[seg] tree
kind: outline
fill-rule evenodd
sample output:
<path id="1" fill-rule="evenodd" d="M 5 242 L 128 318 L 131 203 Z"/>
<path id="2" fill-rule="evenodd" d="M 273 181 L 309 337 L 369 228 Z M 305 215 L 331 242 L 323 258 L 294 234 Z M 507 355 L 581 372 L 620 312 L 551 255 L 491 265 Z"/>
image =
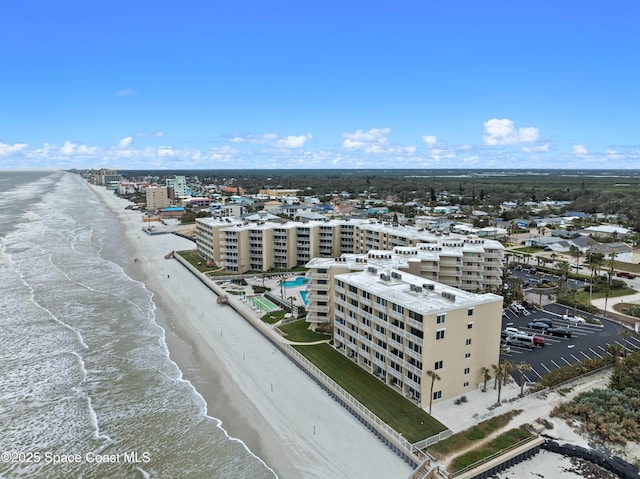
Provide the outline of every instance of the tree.
<path id="1" fill-rule="evenodd" d="M 514 368 L 514 364 L 510 361 L 504 361 L 503 363 L 497 366 L 496 377 L 497 375 L 497 380 L 498 396 L 496 404 L 500 404 L 502 385 L 507 384 L 510 378 L 510 373 Z"/>
<path id="2" fill-rule="evenodd" d="M 626 358 L 628 349 L 627 344 L 629 337 L 631 337 L 631 331 L 626 328 L 621 324 L 620 326 L 619 335 L 620 339 L 623 341 L 622 350 L 622 354 L 624 358 L 625 356 Z"/>
<path id="3" fill-rule="evenodd" d="M 576 269 L 578 269 L 580 259 L 583 255 L 582 251 L 576 246 L 572 245 L 573 246 L 570 246 L 569 252 L 572 257 L 576 259 Z"/>
<path id="4" fill-rule="evenodd" d="M 441 379 L 439 375 L 434 371 L 429 370 L 425 373 L 431 378 L 430 397 L 429 409 L 429 413 L 430 415 L 432 410 L 433 392 L 434 384 L 436 380 L 440 380 Z"/>
<path id="5" fill-rule="evenodd" d="M 530 371 L 532 370 L 532 366 L 529 364 L 524 362 L 520 362 L 517 366 L 517 368 L 520 373 L 520 397 L 523 397 L 524 395 L 525 376 L 525 372 Z"/>
<path id="6" fill-rule="evenodd" d="M 500 367 L 497 365 L 492 365 L 492 367 L 494 374 L 494 390 L 498 389 L 497 388 L 497 384 L 499 379 L 498 371 L 499 373 Z"/>
<path id="7" fill-rule="evenodd" d="M 605 287 L 605 302 L 603 316 L 607 317 L 606 316 L 608 300 L 610 292 L 612 288 L 612 282 L 614 274 L 616 263 L 615 259 L 618 253 L 613 252 L 609 254 L 609 258 L 606 263 L 607 269 L 607 283 Z"/>
<path id="8" fill-rule="evenodd" d="M 487 367 L 482 367 L 481 370 L 481 375 L 482 373 L 484 384 L 483 382 L 483 387 L 482 391 L 486 393 L 487 387 L 487 383 L 490 378 L 491 378 L 490 373 L 489 375 L 490 371 Z"/>
<path id="9" fill-rule="evenodd" d="M 613 344 L 608 344 L 605 350 L 606 350 L 607 353 L 611 354 L 614 364 L 618 363 L 619 359 L 623 354 L 624 350 L 622 346 L 619 344 L 615 343 Z"/>

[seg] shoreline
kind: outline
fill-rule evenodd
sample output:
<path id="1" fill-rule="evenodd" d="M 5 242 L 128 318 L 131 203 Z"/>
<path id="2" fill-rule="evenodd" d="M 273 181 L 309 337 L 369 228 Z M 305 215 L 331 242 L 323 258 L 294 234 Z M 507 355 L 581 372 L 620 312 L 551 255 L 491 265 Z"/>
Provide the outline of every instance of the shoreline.
<path id="1" fill-rule="evenodd" d="M 127 256 L 130 262 L 123 266 L 128 275 L 143 283 L 154 295 L 156 323 L 166 331 L 164 341 L 172 359 L 206 404 L 207 416 L 220 420 L 220 427 L 231 437 L 240 440 L 248 450 L 282 478 L 297 477 L 313 478 L 336 477 L 407 478 L 413 470 L 381 442 L 274 347 L 242 317 L 230 308 L 216 304 L 217 297 L 177 261 L 164 259 L 164 255 L 173 250 L 194 249 L 194 243 L 172 234 L 149 236 L 142 232 L 141 212 L 123 209 L 129 203 L 103 187 L 87 184 L 104 204 L 116 215 L 123 229 Z"/>

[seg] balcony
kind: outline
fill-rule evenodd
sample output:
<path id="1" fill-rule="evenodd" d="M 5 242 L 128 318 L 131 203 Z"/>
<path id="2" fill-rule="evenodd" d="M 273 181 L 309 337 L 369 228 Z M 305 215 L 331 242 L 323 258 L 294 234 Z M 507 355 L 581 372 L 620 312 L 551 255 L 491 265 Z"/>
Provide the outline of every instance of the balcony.
<path id="1" fill-rule="evenodd" d="M 422 355 L 413 349 L 407 348 L 405 350 L 405 355 L 410 357 L 418 361 L 422 361 Z"/>
<path id="2" fill-rule="evenodd" d="M 374 356 L 373 356 L 372 360 L 373 364 L 383 369 L 384 370 L 386 370 L 386 363 L 384 359 L 379 359 Z"/>
<path id="3" fill-rule="evenodd" d="M 316 273 L 312 272 L 309 276 L 312 280 L 328 280 L 330 277 L 331 276 L 327 273 Z"/>
<path id="4" fill-rule="evenodd" d="M 390 323 L 387 327 L 389 330 L 390 331 L 395 333 L 399 335 L 404 337 L 406 333 L 405 334 L 405 330 L 391 324 Z"/>
<path id="5" fill-rule="evenodd" d="M 409 326 L 416 328 L 414 329 L 423 330 L 424 325 L 423 324 L 423 323 L 417 321 L 409 317 L 408 316 L 405 320 L 405 323 Z"/>
<path id="6" fill-rule="evenodd" d="M 456 260 L 449 260 L 441 259 L 440 262 L 440 266 L 441 268 L 446 267 L 455 267 L 459 268 L 461 266 L 461 262 Z"/>
<path id="7" fill-rule="evenodd" d="M 374 328 L 373 330 L 372 328 L 372 333 L 373 337 L 380 340 L 385 341 L 387 340 L 386 334 L 381 333 Z M 386 351 L 385 352 L 386 354 Z"/>
<path id="8" fill-rule="evenodd" d="M 484 270 L 484 266 L 481 264 L 472 263 L 474 264 L 465 264 L 463 268 L 463 271 L 468 272 L 481 272 Z"/>
<path id="9" fill-rule="evenodd" d="M 421 369 L 420 369 L 414 365 L 413 365 L 406 361 L 403 361 L 403 365 L 406 370 L 411 372 L 419 376 L 423 375 L 422 374 L 422 373 Z"/>
<path id="10" fill-rule="evenodd" d="M 404 377 L 403 380 L 405 385 L 410 387 L 414 389 L 416 391 L 421 391 L 421 385 L 412 380 L 407 378 L 408 377 Z"/>
<path id="11" fill-rule="evenodd" d="M 401 343 L 390 338 L 388 340 L 388 345 L 397 349 L 400 351 L 403 351 L 404 349 L 404 345 Z"/>
<path id="12" fill-rule="evenodd" d="M 330 289 L 330 285 L 328 284 L 322 284 L 312 283 L 310 287 L 311 290 L 314 291 L 329 291 Z"/>
<path id="13" fill-rule="evenodd" d="M 330 310 L 329 306 L 322 306 L 314 304 L 312 304 L 307 307 L 307 311 L 321 313 L 328 313 L 331 311 Z"/>
<path id="14" fill-rule="evenodd" d="M 347 291 L 346 296 L 349 298 L 357 301 L 359 299 L 357 294 L 353 292 L 349 291 Z"/>

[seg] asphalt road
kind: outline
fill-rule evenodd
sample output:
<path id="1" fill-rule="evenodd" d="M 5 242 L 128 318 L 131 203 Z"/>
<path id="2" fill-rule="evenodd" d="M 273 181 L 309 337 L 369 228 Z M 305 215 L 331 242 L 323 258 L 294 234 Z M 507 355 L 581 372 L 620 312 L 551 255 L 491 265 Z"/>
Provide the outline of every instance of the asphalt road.
<path id="1" fill-rule="evenodd" d="M 515 364 L 522 362 L 532 365 L 532 370 L 525 373 L 525 380 L 530 383 L 538 381 L 542 375 L 552 370 L 590 358 L 601 357 L 606 354 L 606 348 L 608 344 L 618 343 L 631 352 L 640 348 L 640 338 L 633 333 L 626 341 L 620 336 L 621 327 L 618 323 L 599 316 L 594 316 L 579 311 L 576 315 L 588 318 L 595 318 L 601 320 L 602 326 L 586 325 L 573 325 L 562 319 L 562 315 L 568 310 L 565 306 L 554 303 L 545 306 L 545 310 L 536 310 L 527 315 L 518 315 L 509 309 L 505 310 L 503 314 L 502 329 L 508 326 L 515 327 L 525 332 L 539 334 L 545 338 L 545 347 L 536 347 L 532 350 L 511 345 L 511 353 L 502 355 L 502 359 L 509 359 Z M 540 330 L 531 329 L 526 324 L 539 318 L 551 318 L 554 326 L 570 327 L 572 334 L 571 338 L 558 337 L 545 334 Z M 516 371 L 511 374 L 518 383 L 520 379 L 520 372 Z M 573 311 L 569 309 L 569 314 L 573 316 Z"/>

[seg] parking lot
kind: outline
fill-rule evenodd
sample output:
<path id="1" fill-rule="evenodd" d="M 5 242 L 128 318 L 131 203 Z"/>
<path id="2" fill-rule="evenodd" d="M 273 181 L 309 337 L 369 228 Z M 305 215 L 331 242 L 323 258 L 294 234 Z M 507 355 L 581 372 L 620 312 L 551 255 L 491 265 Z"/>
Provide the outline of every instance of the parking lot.
<path id="1" fill-rule="evenodd" d="M 594 318 L 600 320 L 602 326 L 587 324 L 572 324 L 562 318 L 564 314 L 574 315 L 573 310 L 568 309 L 564 306 L 553 303 L 545 306 L 543 310 L 529 310 L 525 313 L 517 313 L 510 309 L 503 311 L 502 331 L 507 327 L 514 327 L 528 334 L 537 334 L 544 338 L 545 346 L 531 349 L 511 345 L 509 353 L 503 354 L 502 358 L 511 360 L 516 365 L 521 362 L 531 365 L 532 370 L 525 373 L 525 380 L 530 383 L 539 380 L 542 375 L 552 370 L 590 358 L 597 358 L 608 354 L 606 350 L 608 344 L 619 344 L 628 351 L 633 351 L 640 348 L 640 340 L 636 334 L 631 334 L 626 340 L 620 336 L 621 326 L 617 323 L 600 317 L 596 317 L 579 311 L 576 315 L 589 319 Z M 547 318 L 553 320 L 553 326 L 568 327 L 571 332 L 571 338 L 548 335 L 542 330 L 529 328 L 528 323 L 542 318 Z M 516 371 L 513 375 L 516 381 L 520 381 L 520 373 Z"/>

